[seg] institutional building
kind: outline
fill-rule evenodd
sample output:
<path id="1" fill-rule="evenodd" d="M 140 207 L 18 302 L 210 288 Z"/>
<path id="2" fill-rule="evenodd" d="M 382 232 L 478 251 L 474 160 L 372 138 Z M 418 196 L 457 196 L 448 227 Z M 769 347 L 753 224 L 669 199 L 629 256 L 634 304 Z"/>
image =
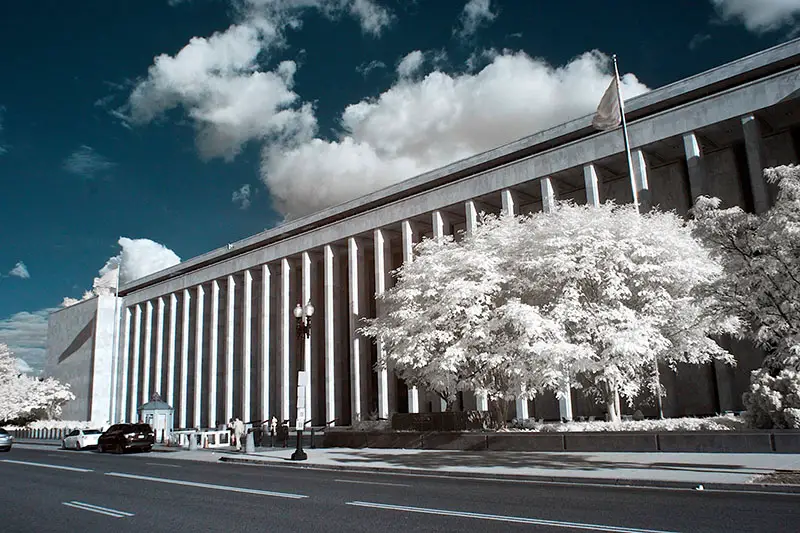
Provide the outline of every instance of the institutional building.
<path id="1" fill-rule="evenodd" d="M 376 315 L 375 297 L 393 284 L 390 271 L 413 259 L 412 245 L 424 237 L 473 231 L 481 211 L 496 213 L 549 211 L 557 199 L 572 198 L 576 203 L 632 202 L 632 181 L 643 204 L 686 214 L 700 193 L 720 197 L 724 206 L 738 205 L 758 213 L 768 209 L 776 193 L 763 177 L 764 167 L 798 162 L 800 151 L 800 40 L 794 40 L 626 101 L 635 177 L 630 181 L 620 131 L 598 132 L 586 116 L 258 234 L 122 286 L 119 299 L 102 295 L 50 315 L 47 373 L 70 383 L 78 399 L 67 406 L 63 418 L 113 422 L 136 419 L 138 407 L 157 393 L 174 408 L 177 427 L 211 427 L 238 416 L 247 421 L 270 418 L 295 421 L 298 366 L 301 359 L 311 385 L 305 389 L 306 419 L 313 425 L 347 425 L 362 419 L 387 417 L 393 412 L 424 412 L 441 410 L 438 398 L 373 367 L 381 347 L 358 334 L 360 319 Z M 761 354 L 746 342 L 724 341 L 739 361 L 735 368 L 714 364 L 661 370 L 661 382 L 667 393 L 663 411 L 670 416 L 742 410 L 741 394 L 747 387 L 750 370 L 760 365 Z M 603 414 L 600 406 L 573 389 L 570 400 L 560 402 L 551 394 L 516 403 L 510 415 L 542 419 Z M 310 336 L 297 335 L 293 309 L 309 302 L 315 307 Z M 465 393 L 459 402 L 462 409 L 487 408 L 485 399 Z M 652 415 L 655 406 L 636 405 Z"/>

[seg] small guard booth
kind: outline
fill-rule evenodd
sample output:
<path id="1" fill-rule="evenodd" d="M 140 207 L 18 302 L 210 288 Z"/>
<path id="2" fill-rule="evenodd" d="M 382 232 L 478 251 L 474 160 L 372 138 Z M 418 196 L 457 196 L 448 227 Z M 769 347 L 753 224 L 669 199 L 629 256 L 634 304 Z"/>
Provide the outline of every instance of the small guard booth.
<path id="1" fill-rule="evenodd" d="M 168 437 L 173 427 L 174 410 L 170 405 L 163 401 L 158 393 L 153 393 L 151 400 L 138 408 L 139 420 L 149 424 L 154 430 L 156 442 L 164 443 Z"/>

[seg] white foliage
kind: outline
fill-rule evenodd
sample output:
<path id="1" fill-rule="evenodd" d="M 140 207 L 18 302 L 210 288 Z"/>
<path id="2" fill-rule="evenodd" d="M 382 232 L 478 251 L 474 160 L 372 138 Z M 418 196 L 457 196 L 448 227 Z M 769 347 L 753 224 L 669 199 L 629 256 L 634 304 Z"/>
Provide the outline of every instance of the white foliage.
<path id="1" fill-rule="evenodd" d="M 573 349 L 556 365 L 590 391 L 604 398 L 612 416 L 620 414 L 612 401 L 617 392 L 630 401 L 642 391 L 643 386 L 653 384 L 654 363 L 661 360 L 672 366 L 679 362 L 701 364 L 716 358 L 731 362 L 733 358 L 708 335 L 738 332 L 738 321 L 721 310 L 709 289 L 722 279 L 722 268 L 691 234 L 691 227 L 675 214 L 656 212 L 639 216 L 634 207 L 606 204 L 596 207 L 561 204 L 553 214 L 538 213 L 521 222 L 522 231 L 509 234 L 518 236 L 505 248 L 506 270 L 513 273 L 511 292 L 521 294 L 523 300 L 542 307 L 548 317 L 559 323 Z M 508 226 L 507 220 L 501 219 L 494 224 Z"/>
<path id="2" fill-rule="evenodd" d="M 567 383 L 584 387 L 604 399 L 613 420 L 619 419 L 619 394 L 631 401 L 646 386 L 656 389 L 653 377 L 655 362 L 703 364 L 715 358 L 732 362 L 731 356 L 714 342 L 708 335 L 738 332 L 738 321 L 719 307 L 710 288 L 722 279 L 722 268 L 691 234 L 691 227 L 673 213 L 638 214 L 633 207 L 606 204 L 596 208 L 566 203 L 551 214 L 538 213 L 528 217 L 485 217 L 474 234 L 461 241 L 424 241 L 414 249 L 418 256 L 399 270 L 397 284 L 380 298 L 379 314 L 363 331 L 382 342 L 388 360 L 408 382 L 434 391 L 450 402 L 458 390 L 486 391 L 493 399 L 527 398 L 546 387 L 559 392 Z"/>
<path id="3" fill-rule="evenodd" d="M 62 405 L 75 397 L 69 390 L 69 386 L 60 383 L 51 377 L 43 380 L 18 373 L 16 360 L 6 345 L 0 342 L 0 421 L 32 416 L 42 416 L 55 417 L 60 415 Z"/>
<path id="4" fill-rule="evenodd" d="M 767 178 L 778 186 L 779 192 L 774 206 L 762 215 L 749 214 L 736 207 L 718 210 L 719 200 L 703 197 L 699 198 L 695 210 L 698 234 L 714 245 L 724 263 L 729 283 L 719 288 L 723 301 L 751 327 L 751 336 L 768 354 L 767 366 L 777 368 L 788 366 L 800 369 L 800 166 L 782 166 L 764 171 Z"/>
<path id="5" fill-rule="evenodd" d="M 725 431 L 742 430 L 747 428 L 746 420 L 732 415 L 703 418 L 688 417 L 657 420 L 627 420 L 616 422 L 599 421 L 555 423 L 542 423 L 531 419 L 521 420 L 515 420 L 512 424 L 511 428 L 539 432 L 606 432 L 629 431 Z"/>

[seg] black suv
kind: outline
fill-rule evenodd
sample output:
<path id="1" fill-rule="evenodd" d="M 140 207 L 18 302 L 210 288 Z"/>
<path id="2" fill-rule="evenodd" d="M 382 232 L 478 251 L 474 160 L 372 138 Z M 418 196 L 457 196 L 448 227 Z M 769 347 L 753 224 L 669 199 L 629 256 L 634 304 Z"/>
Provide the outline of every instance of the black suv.
<path id="1" fill-rule="evenodd" d="M 116 453 L 124 453 L 125 450 L 132 449 L 142 450 L 148 452 L 152 449 L 155 439 L 154 432 L 149 424 L 140 423 L 136 424 L 125 423 L 112 425 L 99 437 L 98 444 L 98 448 L 100 452 L 112 451 Z"/>

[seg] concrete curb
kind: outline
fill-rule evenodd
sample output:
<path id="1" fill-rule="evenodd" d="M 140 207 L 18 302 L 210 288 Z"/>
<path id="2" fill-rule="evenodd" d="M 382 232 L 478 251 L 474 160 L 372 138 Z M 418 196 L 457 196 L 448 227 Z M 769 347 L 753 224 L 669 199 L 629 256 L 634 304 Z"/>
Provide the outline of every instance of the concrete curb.
<path id="1" fill-rule="evenodd" d="M 490 481 L 504 481 L 572 485 L 578 484 L 583 485 L 610 486 L 634 488 L 646 488 L 707 491 L 725 491 L 800 494 L 800 485 L 717 483 L 697 483 L 644 479 L 594 478 L 588 478 L 576 476 L 547 476 L 496 474 L 478 472 L 470 473 L 446 471 L 436 472 L 419 471 L 410 469 L 383 467 L 354 467 L 338 465 L 326 465 L 304 464 L 287 460 L 283 462 L 250 458 L 222 456 L 217 461 L 228 463 L 289 468 L 298 468 L 310 470 L 341 471 L 359 473 L 385 473 L 424 477 L 444 477 L 458 479 L 478 479 Z"/>

